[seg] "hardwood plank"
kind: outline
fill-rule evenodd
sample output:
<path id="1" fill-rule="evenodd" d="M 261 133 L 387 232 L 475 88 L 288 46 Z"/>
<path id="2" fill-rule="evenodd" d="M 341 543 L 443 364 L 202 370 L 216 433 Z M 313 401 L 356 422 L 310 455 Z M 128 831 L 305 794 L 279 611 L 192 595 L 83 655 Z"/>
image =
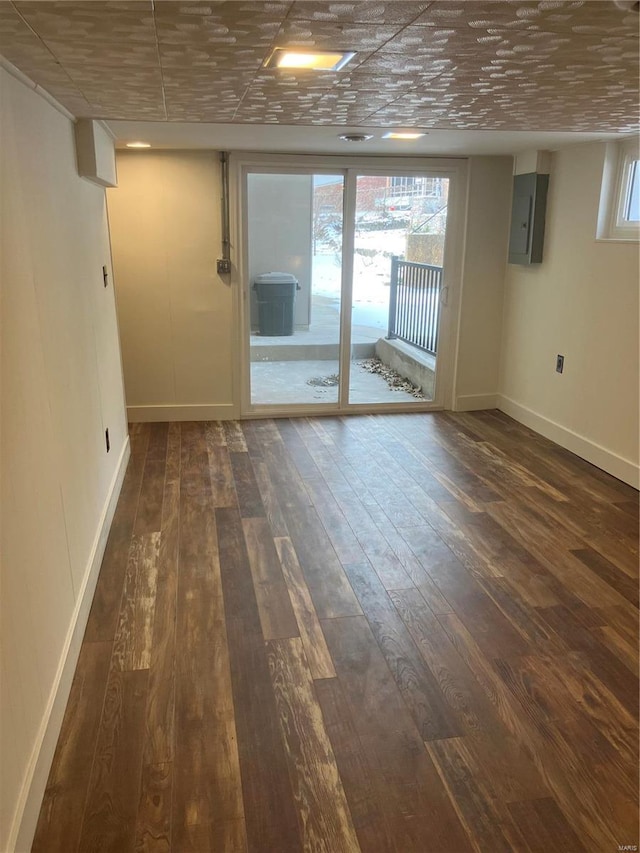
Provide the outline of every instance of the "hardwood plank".
<path id="1" fill-rule="evenodd" d="M 279 559 L 271 533 L 268 521 L 264 518 L 244 518 L 243 524 L 244 535 L 262 629 L 264 640 L 298 637 L 299 631 Z"/>
<path id="2" fill-rule="evenodd" d="M 261 636 L 261 624 L 252 575 L 247 552 L 242 521 L 239 510 L 231 508 L 217 508 L 215 512 L 215 520 L 219 550 L 219 561 L 226 619 L 240 618 L 251 632 Z"/>
<path id="3" fill-rule="evenodd" d="M 452 718 L 437 682 L 421 657 L 410 635 L 379 580 L 373 574 L 370 567 L 366 564 L 345 566 L 346 571 L 381 651 L 387 663 L 399 690 L 413 718 L 422 739 L 427 740 L 451 737 L 461 734 L 460 728 Z"/>
<path id="4" fill-rule="evenodd" d="M 638 678 L 611 652 L 565 607 L 559 606 L 539 610 L 543 619 L 564 641 L 570 649 L 582 652 L 590 669 L 636 719 L 638 715 Z"/>
<path id="5" fill-rule="evenodd" d="M 269 672 L 264 641 L 261 635 L 253 632 L 243 619 L 230 617 L 227 621 L 232 682 L 247 836 L 247 845 L 249 853 L 262 853 L 266 850 L 299 851 L 303 849 L 280 724 Z"/>
<path id="6" fill-rule="evenodd" d="M 208 421 L 205 426 L 205 436 L 208 447 L 227 447 L 227 441 L 224 422 L 220 421 Z"/>
<path id="7" fill-rule="evenodd" d="M 302 569 L 317 613 L 320 618 L 332 618 L 343 616 L 361 614 L 361 608 L 315 510 L 311 507 L 290 505 L 283 509 L 292 542 Z"/>
<path id="8" fill-rule="evenodd" d="M 291 420 L 278 420 L 276 425 L 289 456 L 295 465 L 300 475 L 305 481 L 311 478 L 318 476 L 319 472 L 317 467 L 312 457 L 308 451 L 303 440 L 292 421 Z"/>
<path id="9" fill-rule="evenodd" d="M 155 532 L 141 536 L 134 536 L 132 540 L 119 620 L 114 641 L 113 661 L 116 667 L 123 671 L 148 669 L 150 665 L 157 580 L 157 566 L 160 543 L 160 532 Z"/>
<path id="10" fill-rule="evenodd" d="M 213 853 L 246 853 L 247 849 L 246 833 L 243 819 L 217 822 L 212 825 L 198 825 L 190 824 L 174 834 L 172 848 L 177 853 L 202 853 L 207 850 Z"/>
<path id="11" fill-rule="evenodd" d="M 363 851 L 393 851 L 395 846 L 382 815 L 381 806 L 373 781 L 373 775 L 369 760 L 363 748 L 338 679 L 332 678 L 315 682 L 316 695 L 321 708 L 326 731 L 331 743 L 360 846 Z"/>
<path id="12" fill-rule="evenodd" d="M 127 568 L 131 536 L 133 531 L 141 489 L 148 436 L 146 431 L 139 439 L 131 441 L 132 452 L 110 530 L 89 616 L 85 633 L 85 641 L 90 642 L 113 641 L 119 617 L 123 583 Z"/>
<path id="13" fill-rule="evenodd" d="M 154 423 L 149 425 L 149 440 L 144 469 L 141 489 L 134 529 L 134 535 L 141 536 L 159 531 L 161 526 L 162 505 L 164 488 L 169 424 L 165 423 Z"/>
<path id="14" fill-rule="evenodd" d="M 265 511 L 255 477 L 251 460 L 248 453 L 231 452 L 230 457 L 238 503 L 243 518 L 264 517 Z"/>
<path id="15" fill-rule="evenodd" d="M 637 608 L 639 604 L 639 590 L 638 581 L 630 577 L 615 566 L 599 553 L 591 548 L 574 549 L 571 553 L 598 575 L 603 580 Z"/>
<path id="16" fill-rule="evenodd" d="M 218 563 L 218 543 L 206 448 L 203 435 L 196 434 L 196 440 L 186 445 L 183 440 L 182 455 L 182 473 L 180 481 L 179 544 L 179 574 L 185 581 L 205 577 L 213 578 L 217 585 L 211 594 L 220 595 Z"/>
<path id="17" fill-rule="evenodd" d="M 173 761 L 175 690 L 175 665 L 176 627 L 180 513 L 180 485 L 172 479 L 165 483 L 162 526 L 158 559 L 158 573 L 152 643 L 150 656 L 144 763 L 148 766 L 161 765 Z M 171 476 L 168 465 L 167 477 Z"/>
<path id="18" fill-rule="evenodd" d="M 589 753 L 585 750 L 584 758 L 575 749 L 575 737 L 568 740 L 553 726 L 539 726 L 541 709 L 547 708 L 544 695 L 536 711 L 516 698 L 481 651 L 455 613 L 438 617 L 457 649 L 467 662 L 507 728 L 527 749 L 546 784 L 579 837 L 587 842 L 587 849 L 606 849 L 614 843 L 615 831 L 612 827 L 611 802 L 606 789 L 599 784 L 594 776 L 593 766 L 589 766 Z M 553 719 L 553 711 L 546 716 Z M 534 725 L 529 724 L 532 717 Z"/>
<path id="19" fill-rule="evenodd" d="M 604 625 L 592 629 L 592 633 L 600 640 L 602 644 L 618 658 L 630 671 L 637 679 L 639 675 L 639 666 L 637 644 L 627 642 L 614 627 L 608 625 Z"/>
<path id="20" fill-rule="evenodd" d="M 183 583 L 182 577 L 179 582 L 176 663 L 176 705 L 174 763 L 173 827 L 187 824 L 208 825 L 218 820 L 233 820 L 243 817 L 243 812 L 227 639 L 222 596 L 212 594 L 216 584 L 203 577 Z"/>
<path id="21" fill-rule="evenodd" d="M 148 675 L 147 670 L 121 671 L 114 668 L 110 672 L 102 717 L 97 738 L 95 755 L 78 848 L 81 853 L 98 853 L 131 849 L 134 845 L 139 797 Z"/>
<path id="22" fill-rule="evenodd" d="M 89 786 L 93 756 L 103 708 L 106 682 L 111 654 L 111 643 L 84 642 L 81 648 L 56 750 L 49 775 L 32 847 L 33 853 L 65 853 L 78 847 L 87 790 Z"/>
<path id="23" fill-rule="evenodd" d="M 234 477 L 227 447 L 212 445 L 208 443 L 207 448 L 213 505 L 216 507 L 237 506 L 237 500 Z"/>
<path id="24" fill-rule="evenodd" d="M 279 537 L 274 540 L 280 561 L 284 578 L 286 582 L 301 638 L 311 673 L 314 679 L 326 679 L 335 677 L 335 672 L 318 617 L 315 610 L 306 582 L 291 540 L 285 537 Z"/>
<path id="25" fill-rule="evenodd" d="M 553 798 L 541 798 L 541 799 L 512 803 L 508 804 L 509 813 L 520 831 L 520 837 L 524 845 L 523 849 L 531 853 L 562 853 L 569 850 L 581 853 L 586 850 L 579 838 L 567 821 L 559 807 Z"/>
<path id="26" fill-rule="evenodd" d="M 238 509 L 216 509 L 216 519 L 219 533 L 220 565 L 228 641 L 230 669 L 242 787 L 249 851 L 268 849 L 301 850 L 297 820 L 267 661 L 257 602 L 243 534 L 242 523 Z"/>
<path id="27" fill-rule="evenodd" d="M 181 427 L 181 442 L 180 477 L 181 493 L 191 497 L 204 496 L 209 499 L 211 495 L 211 487 L 206 436 L 206 425 L 202 422 L 182 422 Z"/>
<path id="28" fill-rule="evenodd" d="M 503 801 L 548 796 L 548 789 L 523 747 L 507 730 L 475 679 L 473 674 L 456 649 L 438 621 L 428 610 L 425 603 L 411 591 L 399 591 L 391 594 L 395 606 L 409 630 L 423 658 L 433 674 L 462 733 L 465 753 L 470 755 L 469 762 L 482 768 L 482 778 L 476 781 L 482 786 L 484 777 L 489 777 L 491 787 Z M 451 763 L 456 764 L 458 760 L 453 757 Z"/>
<path id="29" fill-rule="evenodd" d="M 458 853 L 472 849 L 451 804 L 377 644 L 364 617 L 323 620 L 323 628 L 353 721 L 372 769 L 372 778 L 380 808 L 398 851 L 424 853 L 425 839 L 429 838 L 434 850 Z"/>
<path id="30" fill-rule="evenodd" d="M 231 453 L 247 453 L 247 448 L 241 424 L 237 421 L 224 421 L 222 424 L 224 431 L 228 448 Z"/>
<path id="31" fill-rule="evenodd" d="M 517 832 L 509 820 L 506 806 L 493 788 L 491 776 L 482 770 L 467 747 L 465 738 L 451 738 L 446 740 L 434 741 L 426 744 L 427 750 L 446 788 L 450 798 L 475 850 L 481 853 L 487 850 L 508 853 L 519 847 L 519 840 Z"/>
<path id="32" fill-rule="evenodd" d="M 391 547 L 388 540 L 374 520 L 372 514 L 378 507 L 366 507 L 354 492 L 336 491 L 337 503 L 345 514 L 349 525 L 353 531 L 364 555 L 364 559 L 369 561 L 386 589 L 408 588 L 415 584 L 410 577 L 403 562 Z M 341 558 L 343 562 L 363 562 L 355 549 L 353 555 L 356 559 L 347 560 L 345 555 Z M 426 580 L 420 576 L 420 581 Z"/>
<path id="33" fill-rule="evenodd" d="M 323 724 L 322 714 L 313 690 L 313 683 L 300 638 L 287 640 L 274 640 L 267 643 L 267 657 L 300 825 L 303 848 L 310 850 L 320 849 L 348 853 L 360 849 L 332 748 Z"/>
<path id="34" fill-rule="evenodd" d="M 254 460 L 253 464 L 256 480 L 266 515 L 270 525 L 273 537 L 284 537 L 288 536 L 288 529 L 274 488 L 271 481 L 268 470 L 264 462 Z"/>
<path id="35" fill-rule="evenodd" d="M 362 547 L 326 482 L 322 478 L 306 479 L 304 484 L 338 558 L 342 563 L 363 561 L 367 558 Z"/>
<path id="36" fill-rule="evenodd" d="M 136 853 L 171 853 L 171 798 L 172 766 L 169 762 L 164 764 L 144 765 L 142 772 L 140 802 L 138 807 L 135 840 L 135 847 Z"/>
<path id="37" fill-rule="evenodd" d="M 282 508 L 292 505 L 304 505 L 309 506 L 311 503 L 303 482 L 295 465 L 286 451 L 280 435 L 274 422 L 258 422 L 245 424 L 245 430 L 254 432 L 262 446 L 262 457 L 272 483 L 278 494 L 279 503 Z"/>
<path id="38" fill-rule="evenodd" d="M 478 850 L 608 850 L 633 839 L 638 817 L 638 493 L 498 412 L 358 416 L 295 420 L 131 425 L 132 455 L 110 532 L 63 728 L 46 789 L 33 849 L 55 853 L 140 850 L 249 853 L 346 849 L 400 853 Z"/>

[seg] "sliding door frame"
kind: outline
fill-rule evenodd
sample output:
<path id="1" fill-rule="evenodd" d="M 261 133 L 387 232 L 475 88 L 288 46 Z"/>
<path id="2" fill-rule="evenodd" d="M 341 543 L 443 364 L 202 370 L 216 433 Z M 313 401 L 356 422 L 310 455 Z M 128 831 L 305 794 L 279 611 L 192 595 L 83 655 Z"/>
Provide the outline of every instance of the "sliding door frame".
<path id="1" fill-rule="evenodd" d="M 233 153 L 230 157 L 231 247 L 235 262 L 231 277 L 235 309 L 234 361 L 235 365 L 234 402 L 238 402 L 242 418 L 282 417 L 330 414 L 390 412 L 416 412 L 451 408 L 453 399 L 454 361 L 459 324 L 467 193 L 467 158 L 363 157 L 320 155 L 300 155 Z M 248 246 L 247 175 L 255 172 L 281 174 L 344 174 L 341 307 L 340 320 L 340 375 L 338 403 L 300 404 L 252 404 L 250 382 L 250 283 L 248 279 Z M 415 402 L 356 404 L 348 402 L 350 366 L 353 268 L 355 233 L 356 182 L 358 175 L 426 175 L 450 179 L 442 288 L 448 298 L 441 304 L 438 355 L 436 361 L 436 393 L 434 401 Z"/>

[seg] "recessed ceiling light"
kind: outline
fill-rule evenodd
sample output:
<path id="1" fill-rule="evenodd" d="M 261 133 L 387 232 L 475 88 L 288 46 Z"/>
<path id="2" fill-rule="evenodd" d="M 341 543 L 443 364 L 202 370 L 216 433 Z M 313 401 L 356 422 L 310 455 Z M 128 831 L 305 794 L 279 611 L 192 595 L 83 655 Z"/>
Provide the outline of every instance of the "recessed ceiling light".
<path id="1" fill-rule="evenodd" d="M 426 135 L 424 132 L 389 132 L 385 134 L 384 133 L 383 138 L 387 139 L 408 140 L 414 140 L 423 136 Z"/>
<path id="2" fill-rule="evenodd" d="M 144 149 L 152 147 L 150 144 L 145 142 L 139 141 L 132 142 L 126 143 L 126 148 L 139 149 Z"/>
<path id="3" fill-rule="evenodd" d="M 355 52 L 333 51 L 319 51 L 313 52 L 280 48 L 275 48 L 263 66 L 290 69 L 307 69 L 329 71 L 339 71 L 355 56 Z"/>
<path id="4" fill-rule="evenodd" d="M 374 137 L 370 134 L 343 134 L 339 136 L 340 140 L 349 142 L 353 142 L 357 143 L 366 141 Z"/>

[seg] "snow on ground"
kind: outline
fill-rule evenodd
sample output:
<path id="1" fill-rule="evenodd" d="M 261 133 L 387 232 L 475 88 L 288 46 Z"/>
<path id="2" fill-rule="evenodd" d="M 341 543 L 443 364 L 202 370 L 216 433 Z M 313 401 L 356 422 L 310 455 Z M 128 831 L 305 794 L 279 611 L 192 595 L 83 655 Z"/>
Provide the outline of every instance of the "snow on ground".
<path id="1" fill-rule="evenodd" d="M 356 232 L 355 241 L 352 324 L 387 330 L 391 261 L 389 254 L 403 255 L 405 251 L 406 230 L 402 228 L 383 231 L 368 231 Z M 335 306 L 338 311 L 341 292 L 341 261 L 339 252 L 320 252 L 313 256 L 313 294 L 335 299 Z M 329 248 L 321 245 L 320 250 Z M 358 252 L 363 249 L 367 254 Z M 368 254 L 372 251 L 376 252 L 372 255 Z"/>

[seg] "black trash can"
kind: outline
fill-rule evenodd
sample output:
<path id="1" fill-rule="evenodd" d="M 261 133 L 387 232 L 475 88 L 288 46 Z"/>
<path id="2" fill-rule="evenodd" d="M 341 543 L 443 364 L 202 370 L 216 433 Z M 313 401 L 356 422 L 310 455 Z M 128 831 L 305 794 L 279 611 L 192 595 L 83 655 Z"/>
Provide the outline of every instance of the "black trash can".
<path id="1" fill-rule="evenodd" d="M 255 276 L 254 287 L 257 296 L 259 320 L 259 332 L 261 336 L 288 336 L 293 335 L 294 318 L 294 309 L 296 289 L 300 289 L 297 279 L 291 274 L 280 272 L 270 272 Z"/>

